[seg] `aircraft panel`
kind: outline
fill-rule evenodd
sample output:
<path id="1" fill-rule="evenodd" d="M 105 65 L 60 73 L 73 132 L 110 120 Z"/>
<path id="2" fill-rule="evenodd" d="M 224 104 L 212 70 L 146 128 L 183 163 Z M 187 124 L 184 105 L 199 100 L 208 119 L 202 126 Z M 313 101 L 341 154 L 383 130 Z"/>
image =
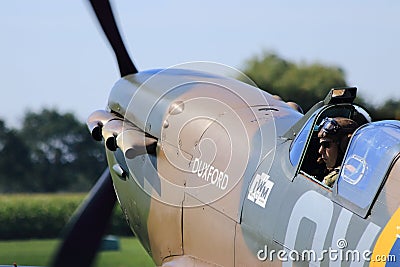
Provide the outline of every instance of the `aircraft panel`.
<path id="1" fill-rule="evenodd" d="M 244 238 L 246 234 L 243 231 L 241 225 L 238 224 L 236 227 L 235 248 L 235 266 L 240 267 L 250 266 L 259 267 L 278 267 L 282 266 L 282 262 L 278 260 L 271 261 L 268 259 L 270 251 L 274 249 L 277 251 L 283 247 L 275 246 L 264 246 L 267 245 L 262 243 L 253 250 L 249 245 L 247 240 Z"/>
<path id="2" fill-rule="evenodd" d="M 207 205 L 203 205 L 197 200 L 191 196 L 185 195 L 183 214 L 183 248 L 185 255 L 191 255 L 203 259 L 207 259 L 208 262 L 217 264 L 223 266 L 234 266 L 234 248 L 235 228 L 236 222 L 222 213 Z M 186 207 L 190 205 L 195 207 Z"/>
<path id="3" fill-rule="evenodd" d="M 386 205 L 389 214 L 393 214 L 400 206 L 400 198 L 398 198 L 399 191 L 400 185 L 400 161 L 398 158 L 391 170 L 385 185 L 378 199 L 378 200 Z"/>

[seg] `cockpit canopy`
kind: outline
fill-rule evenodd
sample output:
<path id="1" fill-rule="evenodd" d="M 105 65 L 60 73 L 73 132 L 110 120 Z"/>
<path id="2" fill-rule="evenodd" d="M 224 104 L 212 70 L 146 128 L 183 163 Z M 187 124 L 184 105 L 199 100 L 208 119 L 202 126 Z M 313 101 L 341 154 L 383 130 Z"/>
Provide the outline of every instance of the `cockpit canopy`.
<path id="1" fill-rule="evenodd" d="M 391 169 L 399 157 L 400 153 L 400 122 L 394 120 L 375 122 L 371 122 L 370 116 L 363 108 L 351 103 L 336 103 L 334 104 L 322 105 L 316 109 L 313 113 L 308 115 L 308 118 L 296 135 L 290 146 L 289 157 L 291 163 L 295 171 L 293 174 L 292 180 L 300 173 L 329 190 L 332 190 L 332 199 L 336 202 L 364 218 L 370 213 L 374 203 L 378 196 L 381 188 L 383 188 Z M 324 164 L 318 164 L 317 160 L 320 156 L 318 152 L 320 144 L 319 142 L 318 133 L 320 122 L 327 117 L 331 118 L 338 117 L 342 117 L 349 118 L 357 122 L 359 126 L 353 134 L 348 146 L 342 162 L 338 178 L 332 189 L 327 186 L 322 183 Z"/>
<path id="2" fill-rule="evenodd" d="M 373 203 L 377 196 L 379 190 L 383 185 L 393 164 L 397 159 L 400 152 L 400 121 L 382 121 L 368 124 L 358 129 L 354 134 L 344 159 L 342 165 L 338 180 L 335 186 L 335 196 L 334 200 L 349 208 L 362 217 L 366 217 Z"/>
<path id="3" fill-rule="evenodd" d="M 290 148 L 290 161 L 293 166 L 297 166 L 297 169 L 302 171 L 307 174 L 316 177 L 320 176 L 323 166 L 317 166 L 316 163 L 319 156 L 318 151 L 319 146 L 318 131 L 318 127 L 322 120 L 327 117 L 331 118 L 338 117 L 343 117 L 352 119 L 358 123 L 358 125 L 363 125 L 370 122 L 371 119 L 367 112 L 362 108 L 353 104 L 338 104 L 336 105 L 332 105 L 324 106 L 318 109 L 311 115 L 295 138 Z"/>

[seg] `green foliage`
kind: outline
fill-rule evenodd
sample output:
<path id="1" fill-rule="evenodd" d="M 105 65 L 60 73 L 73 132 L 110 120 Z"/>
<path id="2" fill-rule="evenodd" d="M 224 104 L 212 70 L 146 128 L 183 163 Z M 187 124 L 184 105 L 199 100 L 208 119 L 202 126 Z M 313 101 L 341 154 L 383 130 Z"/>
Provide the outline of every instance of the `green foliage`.
<path id="1" fill-rule="evenodd" d="M 60 236 L 61 231 L 79 205 L 84 200 L 85 194 L 36 194 L 32 195 L 28 194 L 23 195 L 19 194 L 13 195 L 4 195 L 0 196 L 0 239 L 20 239 L 43 238 L 55 238 Z M 120 235 L 133 235 L 130 230 L 123 216 L 120 208 L 116 206 L 108 233 Z"/>
<path id="2" fill-rule="evenodd" d="M 80 123 L 71 113 L 61 114 L 54 110 L 43 109 L 40 113 L 27 113 L 24 120 L 21 135 L 26 144 L 30 149 L 30 157 L 36 167 L 34 168 L 35 185 L 34 190 L 37 192 L 46 192 L 69 191 L 81 188 L 88 190 L 97 179 L 106 165 L 104 161 L 104 149 L 96 144 L 91 138 L 84 124 Z"/>
<path id="3" fill-rule="evenodd" d="M 84 124 L 80 122 L 70 113 L 61 114 L 56 110 L 44 109 L 38 113 L 29 112 L 25 115 L 22 128 L 18 130 L 8 130 L 0 120 L 0 192 L 87 192 L 95 182 L 106 166 L 104 148 L 99 144 L 93 141 Z"/>
<path id="4" fill-rule="evenodd" d="M 374 119 L 377 120 L 393 119 L 400 120 L 400 98 L 399 100 L 389 99 L 380 106 L 374 109 L 373 114 Z"/>
<path id="5" fill-rule="evenodd" d="M 297 102 L 304 110 L 308 110 L 317 102 L 323 99 L 331 88 L 336 87 L 341 87 L 346 86 L 346 84 L 343 70 L 339 67 L 323 65 L 319 63 L 307 64 L 303 63 L 297 64 L 293 63 L 281 58 L 275 54 L 265 52 L 260 56 L 254 57 L 246 62 L 244 73 L 248 76 L 262 89 L 272 94 L 278 95 L 284 100 Z"/>
<path id="6" fill-rule="evenodd" d="M 297 64 L 284 59 L 273 53 L 265 52 L 260 55 L 253 57 L 246 62 L 243 72 L 248 76 L 263 90 L 274 95 L 278 95 L 285 101 L 292 101 L 297 103 L 306 111 L 319 101 L 324 99 L 331 88 L 347 86 L 345 79 L 345 74 L 341 67 L 324 65 L 319 63 L 308 64 L 304 63 Z M 370 104 L 359 95 L 354 102 L 369 111 L 373 120 L 394 119 L 400 119 L 400 100 L 396 100 L 390 99 L 381 105 L 377 107 Z"/>
<path id="7" fill-rule="evenodd" d="M 27 188 L 31 188 L 31 180 L 29 174 L 33 167 L 29 157 L 29 148 L 25 144 L 18 134 L 16 130 L 7 129 L 3 121 L 0 121 L 0 191 L 7 192 L 23 191 Z"/>

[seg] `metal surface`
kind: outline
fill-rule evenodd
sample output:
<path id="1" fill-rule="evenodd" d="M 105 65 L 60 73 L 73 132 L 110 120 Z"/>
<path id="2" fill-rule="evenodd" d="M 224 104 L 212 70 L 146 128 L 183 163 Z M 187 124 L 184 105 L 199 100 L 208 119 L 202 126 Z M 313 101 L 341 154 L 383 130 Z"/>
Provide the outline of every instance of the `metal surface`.
<path id="1" fill-rule="evenodd" d="M 96 13 L 113 48 L 123 77 L 112 88 L 105 111 L 96 112 L 88 119 L 88 127 L 95 139 L 106 140 L 106 152 L 116 196 L 128 223 L 156 264 L 163 266 L 366 266 L 384 266 L 385 262 L 376 260 L 386 256 L 387 266 L 398 266 L 400 259 L 400 211 L 399 178 L 400 124 L 397 120 L 372 123 L 368 113 L 352 103 L 356 95 L 356 88 L 336 88 L 304 115 L 296 111 L 296 106 L 242 82 L 207 72 L 184 69 L 151 70 L 137 73 L 124 48 L 109 6 L 103 6 L 106 12 L 100 12 L 103 1 L 99 1 Z M 333 188 L 323 184 L 318 174 L 323 166 L 317 164 L 319 143 L 316 128 L 324 118 L 338 116 L 353 119 L 361 126 L 351 140 L 342 164 L 338 179 Z M 332 250 L 359 258 L 332 258 Z"/>

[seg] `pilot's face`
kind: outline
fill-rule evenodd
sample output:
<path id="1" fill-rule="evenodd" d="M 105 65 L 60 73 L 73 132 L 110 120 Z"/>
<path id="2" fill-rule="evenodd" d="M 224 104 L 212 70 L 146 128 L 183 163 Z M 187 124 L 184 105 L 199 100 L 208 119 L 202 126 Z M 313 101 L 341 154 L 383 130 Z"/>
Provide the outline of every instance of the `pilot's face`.
<path id="1" fill-rule="evenodd" d="M 329 138 L 321 138 L 320 141 L 320 147 L 318 152 L 319 152 L 328 169 L 335 168 L 338 152 L 338 143 L 335 141 Z"/>

